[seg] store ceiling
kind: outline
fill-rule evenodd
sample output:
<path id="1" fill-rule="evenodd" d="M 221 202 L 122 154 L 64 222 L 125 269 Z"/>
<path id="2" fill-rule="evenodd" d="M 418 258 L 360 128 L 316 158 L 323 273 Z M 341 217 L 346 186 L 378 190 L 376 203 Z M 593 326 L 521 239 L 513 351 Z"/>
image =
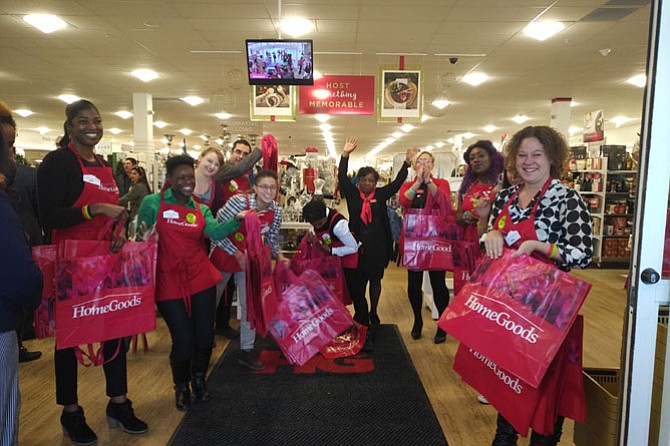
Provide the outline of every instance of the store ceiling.
<path id="1" fill-rule="evenodd" d="M 405 65 L 423 65 L 426 112 L 439 116 L 416 125 L 416 129 L 386 148 L 380 155 L 403 151 L 410 146 L 424 147 L 468 130 L 478 138 L 500 140 L 501 133 L 512 133 L 528 124 L 548 124 L 552 97 L 571 97 L 579 104 L 572 109 L 572 124 L 579 126 L 586 111 L 604 108 L 606 119 L 619 115 L 639 119 L 641 114 L 643 89 L 626 84 L 628 77 L 645 72 L 650 4 L 645 0 L 294 0 L 281 3 L 282 17 L 300 16 L 316 21 L 316 31 L 304 37 L 314 39 L 314 68 L 324 74 L 377 75 L 381 64 L 398 64 L 399 56 L 378 53 L 425 54 L 405 57 Z M 105 128 L 117 127 L 124 131 L 114 138 L 121 141 L 132 140 L 132 120 L 119 119 L 113 112 L 132 109 L 132 92 L 150 93 L 154 99 L 154 119 L 170 123 L 165 129 L 155 129 L 156 148 L 165 146 L 158 140 L 166 133 L 177 134 L 184 126 L 195 132 L 186 139 L 189 146 L 202 143 L 199 134 L 220 135 L 220 122 L 213 114 L 225 110 L 237 120 L 248 119 L 250 88 L 246 82 L 246 62 L 243 52 L 245 38 L 277 38 L 278 1 L 263 0 L 225 1 L 204 0 L 144 1 L 121 0 L 0 0 L 0 52 L 3 62 L 0 68 L 0 97 L 14 109 L 29 108 L 36 113 L 28 118 L 17 117 L 20 135 L 42 125 L 54 130 L 43 139 L 55 138 L 64 121 L 64 104 L 55 97 L 66 92 L 92 100 L 102 112 Z M 338 150 L 348 135 L 359 135 L 360 155 L 377 145 L 398 128 L 398 123 L 378 124 L 375 116 L 334 116 L 330 121 Z M 296 123 L 263 123 L 263 131 L 276 135 L 282 153 L 301 153 L 305 146 L 325 147 L 317 122 L 311 115 L 298 115 Z M 562 32 L 543 43 L 524 36 L 521 29 L 541 14 L 541 20 L 557 20 L 567 25 Z M 70 26 L 47 36 L 23 22 L 22 16 L 31 13 L 56 13 Z M 470 71 L 485 71 L 491 79 L 476 88 L 459 80 Z M 136 68 L 151 68 L 161 75 L 157 80 L 145 84 L 129 74 Z M 439 91 L 454 103 L 438 114 L 428 103 Z M 188 95 L 199 95 L 208 101 L 194 108 L 176 98 Z M 521 113 L 532 118 L 521 126 L 510 118 Z M 454 65 L 445 54 L 485 54 L 481 56 L 460 56 Z M 481 128 L 493 124 L 499 129 L 489 134 Z M 204 50 L 221 52 L 193 53 Z"/>

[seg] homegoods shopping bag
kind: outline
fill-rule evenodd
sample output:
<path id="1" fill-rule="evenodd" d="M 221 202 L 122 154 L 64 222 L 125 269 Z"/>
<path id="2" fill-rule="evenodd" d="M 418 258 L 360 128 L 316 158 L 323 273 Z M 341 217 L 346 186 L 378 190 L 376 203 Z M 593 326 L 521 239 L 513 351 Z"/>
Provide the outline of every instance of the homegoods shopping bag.
<path id="1" fill-rule="evenodd" d="M 117 253 L 110 253 L 108 241 L 76 240 L 64 240 L 59 245 L 59 256 L 56 273 L 56 340 L 58 349 L 99 342 L 154 330 L 155 326 L 155 312 L 154 303 L 157 245 L 153 242 L 129 242 Z"/>
<path id="2" fill-rule="evenodd" d="M 512 258 L 513 250 L 505 250 L 502 256 L 495 260 L 488 258 L 483 259 L 467 284 L 462 289 L 440 317 L 437 325 L 466 345 L 486 357 L 532 386 L 537 387 L 572 325 L 591 285 L 558 269 L 554 266 L 525 255 Z"/>

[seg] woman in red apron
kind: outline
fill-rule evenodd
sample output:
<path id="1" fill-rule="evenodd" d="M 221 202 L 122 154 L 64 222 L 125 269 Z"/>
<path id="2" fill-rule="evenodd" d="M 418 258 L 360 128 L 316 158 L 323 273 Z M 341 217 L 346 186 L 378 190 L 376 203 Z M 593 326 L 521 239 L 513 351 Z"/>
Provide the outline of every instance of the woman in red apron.
<path id="1" fill-rule="evenodd" d="M 51 243 L 56 244 L 61 240 L 72 239 L 96 240 L 102 237 L 110 240 L 112 252 L 120 249 L 125 241 L 125 235 L 113 240 L 110 234 L 100 234 L 101 230 L 110 219 L 124 222 L 128 216 L 126 210 L 117 204 L 119 196 L 111 168 L 94 152 L 94 148 L 101 138 L 103 130 L 100 115 L 95 105 L 86 100 L 80 100 L 66 106 L 65 133 L 58 150 L 48 154 L 40 165 L 38 171 L 38 199 L 42 221 L 47 231 L 51 231 Z M 97 436 L 86 423 L 83 410 L 78 404 L 77 391 L 77 362 L 73 347 L 55 351 L 54 357 L 57 403 L 64 406 L 61 421 L 64 434 L 77 444 L 94 444 L 97 440 Z M 126 368 L 126 349 L 118 346 L 121 340 L 109 340 L 104 343 L 103 354 L 107 362 L 103 365 L 106 381 L 106 392 L 110 399 L 106 410 L 110 426 L 121 426 L 124 431 L 137 434 L 148 431 L 147 424 L 135 417 L 130 400 L 126 398 L 127 389 Z"/>
<path id="2" fill-rule="evenodd" d="M 403 207 L 405 214 L 410 209 L 425 209 L 428 214 L 433 210 L 440 211 L 440 217 L 446 218 L 446 214 L 452 214 L 450 187 L 448 181 L 431 176 L 434 165 L 434 156 L 429 151 L 422 151 L 414 161 L 414 168 L 416 172 L 416 176 L 413 181 L 404 183 L 399 190 L 399 204 Z M 410 336 L 415 340 L 420 339 L 423 323 L 422 317 L 423 295 L 422 291 L 423 271 L 408 270 L 407 294 L 414 314 L 414 321 Z M 445 283 L 446 270 L 439 271 L 428 271 L 435 304 L 440 315 L 446 308 L 449 302 L 449 291 Z M 438 327 L 433 340 L 435 344 L 445 343 L 446 339 L 446 333 Z M 401 250 L 404 242 L 404 233 L 401 233 Z"/>
<path id="3" fill-rule="evenodd" d="M 314 199 L 305 205 L 302 210 L 303 219 L 311 224 L 314 232 L 307 235 L 316 246 L 331 255 L 340 257 L 348 292 L 354 307 L 354 320 L 360 324 L 368 327 L 370 322 L 364 291 L 361 286 L 362 278 L 357 268 L 358 264 L 358 251 L 360 244 L 351 232 L 346 218 L 334 209 L 326 208 L 325 203 L 321 200 Z M 363 351 L 373 351 L 372 333 L 368 329 Z"/>
<path id="4" fill-rule="evenodd" d="M 247 287 L 244 262 L 246 249 L 246 226 L 242 225 L 239 229 L 229 237 L 216 242 L 216 246 L 211 254 L 212 263 L 222 272 L 224 287 L 233 274 L 237 287 L 238 302 L 241 311 L 240 326 L 240 355 L 237 359 L 239 363 L 253 370 L 262 370 L 264 367 L 254 349 L 256 330 L 251 328 L 251 323 L 247 318 L 247 308 L 246 291 Z M 267 170 L 260 170 L 256 176 L 252 195 L 241 194 L 231 197 L 225 205 L 217 212 L 217 221 L 223 221 L 241 212 L 252 210 L 257 213 L 262 225 L 261 231 L 264 243 L 270 246 L 273 258 L 280 260 L 285 260 L 280 252 L 277 237 L 282 221 L 282 209 L 275 201 L 278 188 L 277 174 L 273 171 Z"/>
<path id="5" fill-rule="evenodd" d="M 503 172 L 504 156 L 496 150 L 490 140 L 480 140 L 468 147 L 463 157 L 467 165 L 467 168 L 458 192 L 458 209 L 456 213 L 456 221 L 465 227 L 464 240 L 478 242 L 479 238 L 486 230 L 491 204 L 496 194 L 501 189 L 501 177 Z"/>
<path id="6" fill-rule="evenodd" d="M 527 254 L 554 264 L 559 268 L 566 271 L 573 267 L 585 268 L 590 263 L 593 253 L 593 245 L 590 214 L 579 194 L 557 180 L 560 176 L 568 156 L 568 147 L 560 134 L 549 126 L 525 127 L 515 135 L 506 148 L 507 169 L 512 175 L 521 179 L 521 184 L 502 190 L 494 200 L 489 229 L 485 241 L 486 255 L 492 258 L 501 257 L 504 248 L 516 249 L 515 255 Z M 534 431 L 531 437 L 531 445 L 556 445 L 560 439 L 564 416 L 570 417 L 572 413 L 560 413 L 554 424 L 554 432 L 544 436 Z M 493 442 L 494 446 L 516 445 L 517 434 L 511 425 L 499 414 L 496 434 Z M 581 394 L 581 401 L 573 406 L 583 407 L 585 403 Z M 558 394 L 557 402 L 562 398 Z"/>
<path id="7" fill-rule="evenodd" d="M 226 237 L 240 225 L 233 219 L 218 224 L 207 206 L 196 202 L 192 196 L 196 183 L 195 179 L 194 160 L 188 155 L 171 157 L 166 163 L 167 178 L 171 185 L 167 190 L 145 197 L 139 210 L 138 221 L 142 228 L 154 228 L 158 236 L 157 282 L 156 291 L 157 306 L 167 325 L 172 339 L 170 361 L 175 389 L 175 403 L 178 410 L 186 411 L 190 406 L 189 380 L 196 400 L 202 402 L 212 399 L 204 384 L 214 342 L 215 287 L 222 277 L 209 260 L 204 241 L 205 236 L 215 240 Z M 243 218 L 243 213 L 237 216 Z"/>

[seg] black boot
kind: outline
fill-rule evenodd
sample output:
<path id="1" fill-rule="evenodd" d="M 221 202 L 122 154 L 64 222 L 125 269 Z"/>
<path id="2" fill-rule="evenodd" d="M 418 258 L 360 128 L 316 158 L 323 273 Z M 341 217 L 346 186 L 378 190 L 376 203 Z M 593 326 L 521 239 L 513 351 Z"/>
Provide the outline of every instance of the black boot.
<path id="1" fill-rule="evenodd" d="M 140 420 L 135 416 L 131 400 L 127 399 L 121 403 L 114 403 L 110 400 L 106 409 L 108 424 L 110 428 L 121 427 L 125 432 L 133 434 L 140 434 L 148 431 L 148 425 L 144 422 Z"/>
<path id="2" fill-rule="evenodd" d="M 497 422 L 497 428 L 495 437 L 492 443 L 492 446 L 516 446 L 517 444 L 518 435 L 517 433 L 510 423 L 499 414 L 498 413 Z"/>
<path id="3" fill-rule="evenodd" d="M 211 356 L 212 348 L 206 349 L 199 349 L 195 351 L 191 366 L 191 378 L 192 376 L 191 385 L 196 401 L 201 402 L 209 401 L 211 399 L 211 395 L 206 387 L 205 378 Z"/>
<path id="4" fill-rule="evenodd" d="M 187 360 L 185 361 L 171 361 L 171 366 L 175 392 L 175 402 L 177 410 L 186 411 L 190 406 L 190 395 L 189 382 L 190 374 L 189 370 L 191 361 Z"/>
<path id="5" fill-rule="evenodd" d="M 545 435 L 541 435 L 535 432 L 532 432 L 530 443 L 531 446 L 555 446 L 559 443 L 562 433 L 562 429 L 564 418 L 559 416 L 554 426 L 554 434 L 546 436 Z"/>
<path id="6" fill-rule="evenodd" d="M 63 411 L 60 420 L 64 435 L 68 437 L 75 445 L 89 445 L 97 443 L 97 436 L 87 424 L 85 420 L 83 409 L 81 406 L 78 406 L 78 410 L 74 412 L 69 412 Z"/>

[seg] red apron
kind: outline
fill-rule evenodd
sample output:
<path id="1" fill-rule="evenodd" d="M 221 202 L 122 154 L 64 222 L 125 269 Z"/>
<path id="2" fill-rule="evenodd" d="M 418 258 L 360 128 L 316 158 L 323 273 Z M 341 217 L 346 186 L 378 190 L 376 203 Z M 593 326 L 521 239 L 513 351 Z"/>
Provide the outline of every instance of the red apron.
<path id="1" fill-rule="evenodd" d="M 507 245 L 514 248 L 518 248 L 523 241 L 530 240 L 538 240 L 534 224 L 535 222 L 535 213 L 542 198 L 551 184 L 552 178 L 550 177 L 544 185 L 539 196 L 536 201 L 531 211 L 530 217 L 517 223 L 513 222 L 509 212 L 509 207 L 513 201 L 518 195 L 523 186 L 519 187 L 515 193 L 510 198 L 504 206 L 501 212 L 494 221 L 493 228 L 501 233 Z M 532 256 L 539 260 L 549 263 L 553 263 L 546 256 L 537 254 L 535 251 Z M 519 237 L 513 237 L 517 240 L 510 244 L 508 239 L 515 230 Z"/>
<path id="2" fill-rule="evenodd" d="M 247 174 L 223 183 L 223 202 L 225 203 L 233 196 L 243 193 L 249 193 L 250 187 L 249 180 Z"/>
<path id="3" fill-rule="evenodd" d="M 119 192 L 111 168 L 105 165 L 99 156 L 95 154 L 98 165 L 94 166 L 85 166 L 80 155 L 71 143 L 67 146 L 75 155 L 82 171 L 84 186 L 81 194 L 71 207 L 75 208 L 96 203 L 103 203 L 118 204 Z M 97 215 L 91 219 L 71 227 L 52 230 L 51 240 L 53 244 L 58 244 L 62 240 L 68 239 L 89 240 L 97 240 L 101 237 L 109 239 L 111 234 L 100 234 L 101 230 L 109 220 L 109 216 Z"/>
<path id="4" fill-rule="evenodd" d="M 212 264 L 220 271 L 231 273 L 241 272 L 242 270 L 236 257 L 227 253 L 222 249 L 216 246 L 212 252 L 210 258 Z M 231 242 L 235 245 L 237 249 L 244 253 L 246 250 L 246 245 L 247 231 L 246 224 L 243 223 L 238 230 L 228 237 Z M 261 224 L 261 235 L 267 230 L 274 219 L 274 211 L 268 211 L 259 217 Z M 247 195 L 247 205 L 245 209 L 250 209 L 250 200 Z"/>
<path id="5" fill-rule="evenodd" d="M 324 240 L 324 243 L 328 245 L 332 248 L 344 246 L 344 244 L 338 239 L 334 238 L 332 231 L 335 225 L 344 218 L 339 212 L 334 212 L 330 219 L 327 229 L 320 231 L 314 231 L 317 238 Z M 358 268 L 358 252 L 356 252 L 345 256 L 340 257 L 342 266 L 343 268 L 354 269 Z"/>
<path id="6" fill-rule="evenodd" d="M 194 209 L 176 204 L 166 204 L 162 194 L 156 222 L 156 228 L 159 235 L 158 242 L 156 301 L 183 299 L 190 315 L 190 299 L 192 295 L 216 285 L 222 279 L 221 275 L 209 261 L 204 245 L 203 231 L 205 227 L 205 220 L 198 203 Z"/>
<path id="7" fill-rule="evenodd" d="M 480 216 L 475 208 L 474 201 L 484 197 L 491 200 L 495 197 L 491 197 L 491 192 L 495 186 L 494 184 L 487 184 L 477 181 L 472 184 L 463 198 L 461 208 L 462 212 L 470 211 L 475 217 L 479 218 Z M 477 225 L 465 225 L 465 232 L 463 240 L 478 242 L 479 238 L 478 234 Z"/>

